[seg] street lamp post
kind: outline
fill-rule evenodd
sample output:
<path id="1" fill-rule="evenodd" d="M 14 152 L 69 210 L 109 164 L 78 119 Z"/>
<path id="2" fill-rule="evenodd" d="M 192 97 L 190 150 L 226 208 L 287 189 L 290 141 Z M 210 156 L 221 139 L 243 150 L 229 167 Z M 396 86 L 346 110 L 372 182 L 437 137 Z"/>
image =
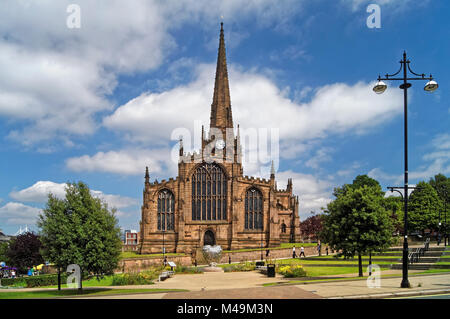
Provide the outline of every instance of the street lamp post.
<path id="1" fill-rule="evenodd" d="M 446 190 L 443 190 L 445 198 L 444 196 L 444 246 L 447 246 L 448 228 L 447 230 L 447 198 L 448 194 Z"/>
<path id="2" fill-rule="evenodd" d="M 403 196 L 404 202 L 404 232 L 403 255 L 403 276 L 401 284 L 401 288 L 409 288 L 410 284 L 408 278 L 408 263 L 407 265 L 408 251 L 407 231 L 408 223 L 408 166 L 408 156 L 407 113 L 407 89 L 412 85 L 407 81 L 416 80 L 428 80 L 423 90 L 430 92 L 434 91 L 438 88 L 438 84 L 433 79 L 432 75 L 425 77 L 425 74 L 418 74 L 412 71 L 410 67 L 410 62 L 406 56 L 406 52 L 403 53 L 403 58 L 400 62 L 400 69 L 395 73 L 390 75 L 386 74 L 384 78 L 378 77 L 378 82 L 373 89 L 374 93 L 381 94 L 386 90 L 387 86 L 383 81 L 404 81 L 399 87 L 404 91 L 404 163 L 405 167 L 404 174 L 404 187 L 403 187 L 405 196 Z M 403 77 L 396 78 L 394 77 L 403 70 Z M 408 70 L 412 74 L 417 77 L 408 77 Z"/>
<path id="3" fill-rule="evenodd" d="M 163 259 L 164 267 L 166 262 L 165 255 L 165 239 L 164 237 L 165 233 L 165 229 L 162 230 L 163 238 Z"/>
<path id="4" fill-rule="evenodd" d="M 261 244 L 260 242 L 261 250 L 261 254 L 260 258 L 261 256 L 261 261 L 263 261 L 263 230 L 261 227 Z"/>

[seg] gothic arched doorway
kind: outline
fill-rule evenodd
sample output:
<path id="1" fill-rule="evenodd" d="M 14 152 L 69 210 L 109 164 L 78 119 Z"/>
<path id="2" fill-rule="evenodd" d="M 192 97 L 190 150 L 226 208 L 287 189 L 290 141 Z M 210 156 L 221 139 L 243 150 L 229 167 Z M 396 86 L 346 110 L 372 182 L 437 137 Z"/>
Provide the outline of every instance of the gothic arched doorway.
<path id="1" fill-rule="evenodd" d="M 204 235 L 204 245 L 209 245 L 214 246 L 215 244 L 215 238 L 214 234 L 211 230 L 207 230 Z"/>

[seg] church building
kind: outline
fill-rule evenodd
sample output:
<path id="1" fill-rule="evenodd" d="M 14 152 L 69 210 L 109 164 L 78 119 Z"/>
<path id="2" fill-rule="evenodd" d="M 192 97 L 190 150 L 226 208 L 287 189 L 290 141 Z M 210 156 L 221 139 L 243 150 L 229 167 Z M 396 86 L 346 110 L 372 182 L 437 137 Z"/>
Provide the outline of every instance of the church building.
<path id="1" fill-rule="evenodd" d="M 239 125 L 236 134 L 234 130 L 226 58 L 223 24 L 221 26 L 214 91 L 210 114 L 210 128 L 207 134 L 202 127 L 202 149 L 193 153 L 184 152 L 182 139 L 180 143 L 178 169 L 178 177 L 151 183 L 148 168 L 146 168 L 139 242 L 139 253 L 160 253 L 165 247 L 165 252 L 177 252 L 191 253 L 206 245 L 220 245 L 225 250 L 248 248 L 275 247 L 283 243 L 300 242 L 300 221 L 298 213 L 299 203 L 298 196 L 294 196 L 293 191 L 292 179 L 288 179 L 287 188 L 278 190 L 272 161 L 270 179 L 255 178 L 243 175 L 242 158 L 239 130 Z"/>

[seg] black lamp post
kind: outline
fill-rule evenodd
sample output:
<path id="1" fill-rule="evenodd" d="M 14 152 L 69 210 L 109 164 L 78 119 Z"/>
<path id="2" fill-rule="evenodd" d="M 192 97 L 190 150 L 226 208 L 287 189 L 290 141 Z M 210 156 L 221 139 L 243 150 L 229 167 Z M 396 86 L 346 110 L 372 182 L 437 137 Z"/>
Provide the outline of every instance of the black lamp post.
<path id="1" fill-rule="evenodd" d="M 163 262 L 165 267 L 166 262 L 165 255 L 165 236 L 164 238 L 165 233 L 165 229 L 162 230 L 163 238 Z"/>
<path id="2" fill-rule="evenodd" d="M 444 198 L 444 246 L 447 246 L 448 229 L 447 228 L 447 198 L 448 194 L 446 190 L 444 188 L 443 192 L 445 197 Z"/>
<path id="3" fill-rule="evenodd" d="M 261 256 L 261 261 L 263 261 L 263 227 L 261 222 L 261 241 L 260 245 L 261 249 L 261 253 L 260 258 Z"/>
<path id="4" fill-rule="evenodd" d="M 403 53 L 403 58 L 400 62 L 401 65 L 399 70 L 392 75 L 386 74 L 384 79 L 378 76 L 378 82 L 373 89 L 374 93 L 381 94 L 386 90 L 387 86 L 383 81 L 393 80 L 394 81 L 404 81 L 399 87 L 404 91 L 404 163 L 405 167 L 404 174 L 404 186 L 403 188 L 405 196 L 403 196 L 404 202 L 404 232 L 403 255 L 403 278 L 401 284 L 401 288 L 409 288 L 410 284 L 408 278 L 408 266 L 407 262 L 408 254 L 408 246 L 407 235 L 408 219 L 407 215 L 408 211 L 408 148 L 407 121 L 407 89 L 412 85 L 407 81 L 414 80 L 428 80 L 423 90 L 430 92 L 434 91 L 438 88 L 438 84 L 433 79 L 432 75 L 425 77 L 425 74 L 418 74 L 412 71 L 410 67 L 410 62 L 406 57 L 406 52 Z M 398 78 L 394 77 L 403 70 L 403 76 Z M 408 78 L 408 69 L 411 74 L 417 77 L 412 77 Z"/>

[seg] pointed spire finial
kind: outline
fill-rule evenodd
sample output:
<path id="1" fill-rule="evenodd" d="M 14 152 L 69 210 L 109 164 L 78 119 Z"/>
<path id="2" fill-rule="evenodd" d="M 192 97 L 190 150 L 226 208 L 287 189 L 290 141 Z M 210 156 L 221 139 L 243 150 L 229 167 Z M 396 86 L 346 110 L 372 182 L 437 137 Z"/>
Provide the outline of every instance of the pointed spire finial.
<path id="1" fill-rule="evenodd" d="M 225 42 L 224 37 L 223 22 L 221 22 L 220 34 L 217 61 L 213 99 L 211 106 L 210 124 L 210 128 L 220 128 L 224 137 L 227 128 L 233 128 L 231 104 L 229 85 L 228 78 L 226 55 Z"/>
<path id="2" fill-rule="evenodd" d="M 146 166 L 145 179 L 145 183 L 148 184 L 149 182 L 149 173 L 148 166 Z"/>
<path id="3" fill-rule="evenodd" d="M 275 173 L 274 162 L 272 159 L 271 167 L 271 171 L 270 178 L 273 179 L 275 178 Z"/>

